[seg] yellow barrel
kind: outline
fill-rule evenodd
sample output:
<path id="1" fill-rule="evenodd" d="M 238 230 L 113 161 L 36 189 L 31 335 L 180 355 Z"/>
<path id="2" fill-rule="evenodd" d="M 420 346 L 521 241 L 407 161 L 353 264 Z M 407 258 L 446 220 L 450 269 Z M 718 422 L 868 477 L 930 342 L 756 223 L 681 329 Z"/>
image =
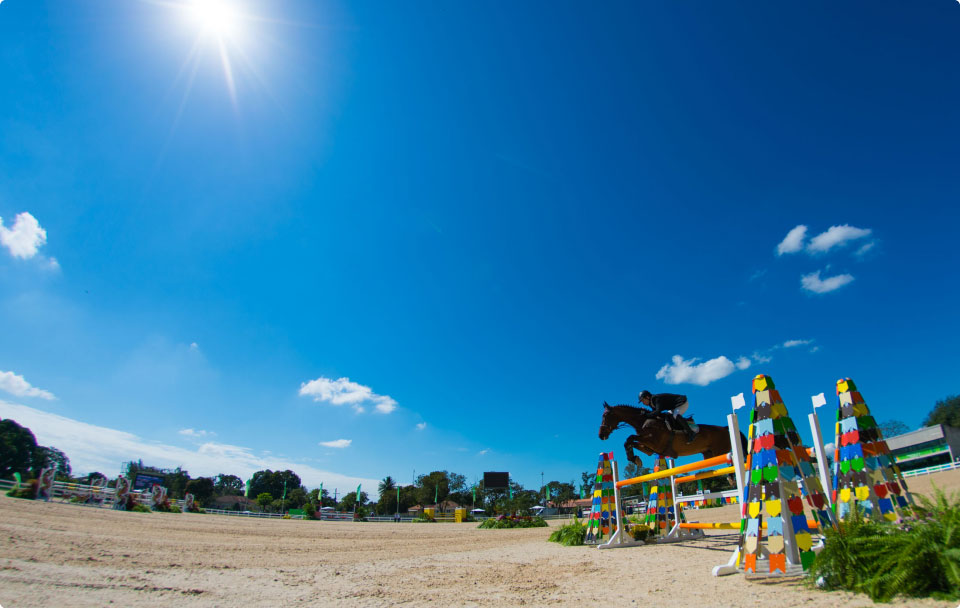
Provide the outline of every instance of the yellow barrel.
<path id="1" fill-rule="evenodd" d="M 457 508 L 454 513 L 455 515 L 455 523 L 462 523 L 466 521 L 467 515 L 467 510 L 464 508 Z"/>
<path id="2" fill-rule="evenodd" d="M 425 518 L 430 520 L 434 520 L 435 518 L 435 508 L 424 508 L 423 513 Z"/>

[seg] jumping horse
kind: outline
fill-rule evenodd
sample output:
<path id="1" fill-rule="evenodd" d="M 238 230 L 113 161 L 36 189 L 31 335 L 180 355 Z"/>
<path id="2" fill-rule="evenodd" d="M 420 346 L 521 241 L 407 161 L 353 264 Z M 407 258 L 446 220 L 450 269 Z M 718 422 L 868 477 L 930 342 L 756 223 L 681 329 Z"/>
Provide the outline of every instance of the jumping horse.
<path id="1" fill-rule="evenodd" d="M 706 458 L 726 454 L 731 451 L 729 431 L 727 426 L 721 426 L 701 424 L 698 432 L 690 443 L 687 443 L 685 432 L 669 427 L 664 416 L 655 414 L 652 410 L 626 405 L 611 406 L 604 401 L 604 411 L 599 431 L 599 439 L 604 440 L 608 439 L 612 432 L 626 425 L 632 426 L 637 433 L 628 437 L 624 444 L 627 460 L 640 467 L 641 459 L 634 453 L 634 447 L 648 455 L 654 455 L 671 458 L 701 454 Z M 746 437 L 740 432 L 741 444 L 745 453 L 747 444 Z"/>

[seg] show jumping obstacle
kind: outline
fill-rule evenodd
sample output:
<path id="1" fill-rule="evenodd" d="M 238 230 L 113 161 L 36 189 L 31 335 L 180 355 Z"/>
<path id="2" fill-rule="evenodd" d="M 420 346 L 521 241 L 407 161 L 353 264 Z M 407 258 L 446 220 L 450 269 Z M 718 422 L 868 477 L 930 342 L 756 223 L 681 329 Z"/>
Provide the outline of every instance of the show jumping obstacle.
<path id="1" fill-rule="evenodd" d="M 705 529 L 740 530 L 739 544 L 728 562 L 712 569 L 716 577 L 741 571 L 757 574 L 763 561 L 770 574 L 794 574 L 808 569 L 818 548 L 813 546 L 811 530 L 837 525 L 825 487 L 829 488 L 825 453 L 816 412 L 808 416 L 814 440 L 812 450 L 803 446 L 785 407 L 769 376 L 759 375 L 752 381 L 755 403 L 751 414 L 746 451 L 742 446 L 736 412 L 727 416 L 730 452 L 681 466 L 668 466 L 664 459 L 659 460 L 660 468 L 652 473 L 619 481 L 617 463 L 608 455 L 613 503 L 607 506 L 608 513 L 622 514 L 621 488 L 647 482 L 658 482 L 651 489 L 645 523 L 660 542 L 674 542 L 703 537 Z M 737 479 L 735 495 L 741 503 L 741 521 L 729 523 L 685 523 L 681 503 L 704 498 L 699 495 L 675 502 L 676 484 L 732 474 Z M 628 537 L 626 520 L 621 516 L 609 520 L 613 533 L 608 541 L 598 547 L 604 549 L 646 544 Z M 803 512 L 803 500 L 804 496 L 815 519 L 808 519 Z M 734 410 L 745 405 L 742 394 L 733 398 Z M 817 456 L 816 471 L 811 462 L 811 455 Z M 712 494 L 723 496 L 732 492 Z"/>

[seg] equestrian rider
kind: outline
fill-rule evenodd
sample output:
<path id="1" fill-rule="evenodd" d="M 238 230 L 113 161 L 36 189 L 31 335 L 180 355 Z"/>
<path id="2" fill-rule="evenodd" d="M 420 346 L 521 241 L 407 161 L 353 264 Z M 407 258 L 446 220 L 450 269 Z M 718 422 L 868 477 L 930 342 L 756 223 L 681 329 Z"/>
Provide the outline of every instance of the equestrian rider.
<path id="1" fill-rule="evenodd" d="M 651 394 L 648 390 L 643 390 L 639 395 L 639 402 L 651 408 L 655 413 L 668 412 L 672 411 L 676 426 L 685 431 L 687 443 L 692 442 L 696 433 L 688 420 L 682 416 L 688 408 L 689 404 L 686 396 L 682 395 L 666 393 L 658 394 Z"/>

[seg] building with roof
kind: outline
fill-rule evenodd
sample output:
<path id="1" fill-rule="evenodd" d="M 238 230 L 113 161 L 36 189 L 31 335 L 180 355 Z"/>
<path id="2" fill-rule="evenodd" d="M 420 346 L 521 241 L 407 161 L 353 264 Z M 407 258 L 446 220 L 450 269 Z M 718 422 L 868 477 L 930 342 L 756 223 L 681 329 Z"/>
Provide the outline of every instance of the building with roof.
<path id="1" fill-rule="evenodd" d="M 945 425 L 934 425 L 885 439 L 891 454 L 902 471 L 909 471 L 952 462 L 960 458 L 960 429 Z"/>

